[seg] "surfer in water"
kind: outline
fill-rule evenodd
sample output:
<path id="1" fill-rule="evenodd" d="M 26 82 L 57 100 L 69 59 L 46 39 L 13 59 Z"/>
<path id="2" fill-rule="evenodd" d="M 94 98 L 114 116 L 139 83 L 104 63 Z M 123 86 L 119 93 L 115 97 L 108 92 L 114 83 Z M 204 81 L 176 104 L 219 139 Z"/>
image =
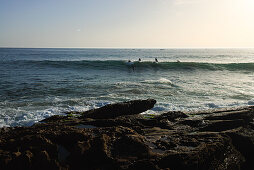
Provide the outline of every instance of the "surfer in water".
<path id="1" fill-rule="evenodd" d="M 155 60 L 156 64 L 158 61 L 158 59 L 156 57 Z"/>
<path id="2" fill-rule="evenodd" d="M 141 62 L 141 61 L 140 57 L 138 61 Z"/>
<path id="3" fill-rule="evenodd" d="M 129 59 L 127 64 L 132 67 L 132 68 L 134 72 L 134 64 L 135 63 L 131 62 L 131 59 L 130 61 Z"/>

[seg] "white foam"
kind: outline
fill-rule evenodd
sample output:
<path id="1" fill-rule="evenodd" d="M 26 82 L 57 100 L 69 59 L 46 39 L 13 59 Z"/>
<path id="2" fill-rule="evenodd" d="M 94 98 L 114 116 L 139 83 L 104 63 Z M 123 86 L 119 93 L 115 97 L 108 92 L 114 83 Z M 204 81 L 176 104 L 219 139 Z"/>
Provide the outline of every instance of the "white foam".
<path id="1" fill-rule="evenodd" d="M 37 106 L 39 105 L 33 106 L 31 105 L 27 106 L 14 108 L 16 105 L 9 107 L 4 108 L 0 110 L 0 127 L 21 126 L 30 126 L 44 119 L 54 115 L 62 115 L 69 111 L 81 111 L 79 112 L 86 111 L 92 109 L 101 107 L 111 103 L 132 100 L 136 99 L 140 99 L 139 97 L 135 98 L 130 98 L 122 96 L 118 98 L 114 97 L 114 101 L 104 100 L 98 100 L 98 97 L 91 98 L 87 99 L 77 98 L 67 100 L 57 99 L 61 102 L 54 103 L 53 106 Z M 179 101 L 176 97 L 175 101 L 173 96 L 170 103 L 167 97 L 159 99 L 155 99 L 158 101 L 154 108 L 143 113 L 144 114 L 151 114 L 155 115 L 163 113 L 170 111 L 193 111 L 228 107 L 234 107 L 243 106 L 254 105 L 254 98 L 248 101 L 236 102 L 234 100 L 230 101 L 226 101 L 222 100 L 222 101 L 206 99 L 212 101 L 210 102 L 201 101 L 194 98 L 187 98 L 183 101 Z M 71 105 L 65 104 L 69 102 L 67 101 L 71 101 Z"/>
<path id="2" fill-rule="evenodd" d="M 173 84 L 171 81 L 165 78 L 161 78 L 160 77 L 159 82 L 164 83 Z"/>
<path id="3" fill-rule="evenodd" d="M 43 106 L 36 104 L 35 106 L 31 105 L 28 106 L 18 107 L 16 109 L 16 105 L 9 105 L 11 106 L 0 110 L 0 128 L 2 127 L 19 126 L 32 126 L 33 124 L 38 122 L 46 118 L 50 117 L 54 115 L 62 115 L 67 112 L 72 111 L 82 112 L 85 111 L 103 106 L 112 103 L 108 101 L 98 100 L 94 100 L 92 99 L 87 102 L 84 102 L 88 100 L 87 99 L 77 98 L 67 99 L 69 98 L 60 98 L 54 97 L 56 98 L 49 98 L 47 105 L 49 106 L 47 106 L 43 105 Z M 67 104 L 70 103 L 70 105 Z M 9 104 L 11 103 L 6 103 Z"/>
<path id="4" fill-rule="evenodd" d="M 167 84 L 171 84 L 169 85 L 173 84 L 172 81 L 168 80 L 170 79 L 164 78 L 158 78 L 160 79 L 157 79 L 153 80 L 155 79 L 151 80 L 146 80 L 143 82 L 148 83 L 156 83 Z"/>

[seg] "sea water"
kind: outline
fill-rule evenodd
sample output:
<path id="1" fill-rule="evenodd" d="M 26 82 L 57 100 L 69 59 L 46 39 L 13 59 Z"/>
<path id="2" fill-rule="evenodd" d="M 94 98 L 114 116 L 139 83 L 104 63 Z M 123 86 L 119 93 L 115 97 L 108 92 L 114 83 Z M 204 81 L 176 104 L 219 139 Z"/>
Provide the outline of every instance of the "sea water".
<path id="1" fill-rule="evenodd" d="M 61 48 L 55 49 L 48 49 L 44 48 L 38 49 L 4 48 L 0 48 L 0 127 L 7 126 L 29 126 L 36 122 L 53 115 L 63 114 L 68 111 L 83 111 L 103 106 L 107 104 L 131 100 L 152 98 L 158 100 L 154 108 L 146 113 L 151 114 L 160 114 L 172 110 L 179 110 L 188 111 L 254 105 L 254 49 L 65 49 Z M 133 62 L 131 64 L 127 63 L 129 59 Z M 156 57 L 159 62 L 154 63 Z M 140 57 L 141 62 L 137 62 Z"/>

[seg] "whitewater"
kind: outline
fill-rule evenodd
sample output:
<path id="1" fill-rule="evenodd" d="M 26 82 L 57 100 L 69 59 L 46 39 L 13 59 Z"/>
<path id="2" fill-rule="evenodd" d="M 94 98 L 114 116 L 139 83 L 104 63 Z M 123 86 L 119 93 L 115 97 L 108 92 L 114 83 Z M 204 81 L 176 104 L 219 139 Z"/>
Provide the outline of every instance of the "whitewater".
<path id="1" fill-rule="evenodd" d="M 152 110 L 145 112 L 148 114 L 160 114 L 172 110 L 189 111 L 254 105 L 254 49 L 84 49 L 40 48 L 0 48 L 0 127 L 7 126 L 29 126 L 36 122 L 53 115 L 60 115 L 70 111 L 83 111 L 103 106 L 110 103 L 139 99 L 143 99 L 152 98 L 158 100 L 156 105 Z M 131 60 L 133 64 L 129 65 L 127 60 Z M 155 57 L 159 62 L 155 63 Z M 141 62 L 137 61 L 140 57 Z"/>

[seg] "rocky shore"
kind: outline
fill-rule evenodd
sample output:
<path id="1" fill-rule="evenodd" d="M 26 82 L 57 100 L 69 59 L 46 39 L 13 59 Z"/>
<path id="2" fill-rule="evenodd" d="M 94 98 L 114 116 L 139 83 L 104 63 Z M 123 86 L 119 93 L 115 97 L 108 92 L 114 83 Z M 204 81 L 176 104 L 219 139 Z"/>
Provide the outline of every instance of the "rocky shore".
<path id="1" fill-rule="evenodd" d="M 144 115 L 140 113 L 152 108 L 157 101 L 150 99 L 148 100 L 138 100 L 127 102 L 108 105 L 101 108 L 92 110 L 85 112 L 70 112 L 62 116 L 53 116 L 38 123 L 30 127 L 13 127 L 0 129 L 0 170 L 10 169 L 21 170 L 38 169 L 83 169 L 91 170 L 94 169 L 140 169 L 151 170 L 155 169 L 186 170 L 234 170 L 238 169 L 247 170 L 254 170 L 254 107 L 249 107 L 233 109 L 226 109 L 188 113 L 180 112 L 170 112 L 155 116 Z"/>

